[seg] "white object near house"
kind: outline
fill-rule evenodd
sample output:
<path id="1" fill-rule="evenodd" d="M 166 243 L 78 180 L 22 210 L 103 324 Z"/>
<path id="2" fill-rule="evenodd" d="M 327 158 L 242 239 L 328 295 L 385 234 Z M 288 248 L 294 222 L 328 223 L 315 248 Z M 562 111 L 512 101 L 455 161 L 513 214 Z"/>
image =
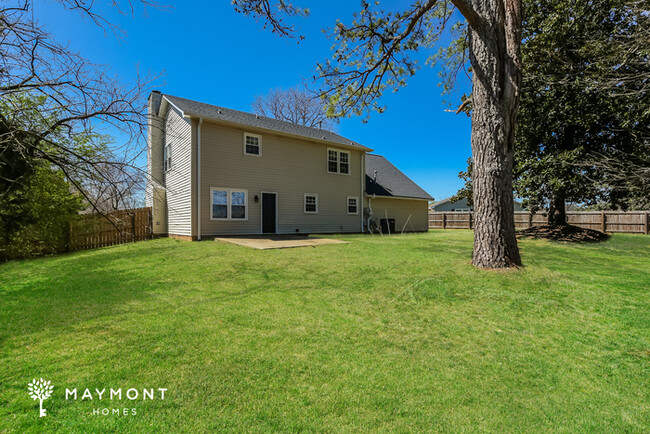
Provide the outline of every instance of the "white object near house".
<path id="1" fill-rule="evenodd" d="M 149 98 L 148 164 L 149 178 L 146 197 L 147 205 L 153 208 L 153 233 L 195 240 L 207 237 L 231 235 L 364 232 L 368 226 L 379 227 L 386 216 L 400 232 L 405 223 L 407 231 L 424 231 L 428 229 L 427 204 L 432 198 L 383 157 L 370 154 L 371 149 L 332 132 L 303 126 L 163 94 L 153 91 Z"/>

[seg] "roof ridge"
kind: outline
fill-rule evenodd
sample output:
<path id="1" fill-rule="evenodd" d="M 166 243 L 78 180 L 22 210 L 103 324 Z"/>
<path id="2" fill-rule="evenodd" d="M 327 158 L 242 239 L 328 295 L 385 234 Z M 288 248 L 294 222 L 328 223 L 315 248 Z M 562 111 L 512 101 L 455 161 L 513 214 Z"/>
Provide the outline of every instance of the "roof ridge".
<path id="1" fill-rule="evenodd" d="M 194 103 L 206 105 L 221 110 L 227 110 L 233 112 L 239 113 L 250 116 L 254 116 L 260 119 L 266 119 L 271 121 L 285 124 L 301 128 L 310 129 L 316 131 L 322 132 L 326 132 L 355 143 L 357 143 L 333 131 L 321 128 L 313 127 L 287 121 L 279 119 L 261 115 L 254 113 L 235 109 L 199 101 L 187 98 L 169 94 L 163 93 L 162 96 L 185 100 Z"/>

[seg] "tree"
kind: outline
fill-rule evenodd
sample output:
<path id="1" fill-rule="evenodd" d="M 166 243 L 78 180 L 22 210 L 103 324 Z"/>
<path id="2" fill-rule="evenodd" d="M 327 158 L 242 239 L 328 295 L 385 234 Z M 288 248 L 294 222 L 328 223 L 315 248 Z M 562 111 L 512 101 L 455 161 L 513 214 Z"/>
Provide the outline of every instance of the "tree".
<path id="1" fill-rule="evenodd" d="M 650 80 L 650 51 L 643 39 L 649 35 L 649 18 L 637 6 L 637 1 L 621 0 L 599 0 L 592 2 L 545 1 L 526 1 L 523 54 L 524 64 L 522 93 L 516 151 L 516 189 L 533 211 L 549 205 L 549 225 L 566 225 L 566 202 L 589 203 L 607 203 L 611 206 L 628 206 L 633 197 L 647 197 L 648 188 L 638 188 L 644 182 L 624 167 L 634 167 L 637 174 L 648 168 L 648 129 L 650 122 L 648 87 Z"/>
<path id="2" fill-rule="evenodd" d="M 325 129 L 330 131 L 335 129 L 337 122 L 335 118 L 327 117 L 322 100 L 308 91 L 297 87 L 286 89 L 271 89 L 266 95 L 260 95 L 256 96 L 252 106 L 254 112 L 261 116 L 269 117 L 305 126 Z"/>
<path id="3" fill-rule="evenodd" d="M 58 251 L 68 232 L 69 224 L 83 207 L 83 198 L 73 190 L 64 173 L 49 161 L 41 157 L 42 153 L 57 155 L 59 151 L 55 149 L 43 149 L 50 146 L 45 142 L 39 142 L 32 136 L 25 134 L 14 136 L 10 134 L 22 131 L 17 119 L 9 120 L 5 115 L 12 106 L 4 99 L 0 104 L 0 260 L 23 257 Z M 28 120 L 32 122 L 40 115 L 41 103 L 46 97 L 32 98 L 14 95 L 8 99 L 22 107 L 23 121 Z M 86 148 L 83 142 L 78 142 L 80 135 L 71 139 L 60 130 L 52 132 L 52 140 L 68 149 L 73 149 L 76 154 L 92 157 L 94 150 Z M 45 125 L 51 125 L 55 120 L 47 118 Z M 22 148 L 16 148 L 16 142 L 22 143 Z"/>
<path id="4" fill-rule="evenodd" d="M 106 168 L 121 171 L 124 177 L 131 178 L 142 171 L 137 162 L 144 151 L 143 139 L 148 121 L 145 114 L 147 86 L 154 78 L 150 76 L 127 85 L 109 76 L 107 67 L 91 63 L 65 45 L 54 40 L 39 23 L 33 21 L 31 13 L 32 3 L 27 1 L 6 2 L 0 10 L 0 98 L 3 102 L 2 123 L 5 128 L 1 139 L 5 150 L 11 149 L 12 158 L 22 160 L 21 166 L 28 166 L 34 162 L 39 165 L 44 161 L 61 171 L 66 179 L 94 207 L 95 199 L 86 193 L 86 184 L 97 183 L 112 184 L 113 180 L 106 176 Z M 79 13 L 106 30 L 120 31 L 104 17 L 96 12 L 96 2 L 71 0 L 56 0 L 62 7 Z M 94 131 L 100 126 L 114 126 L 129 138 L 125 143 L 111 148 L 110 152 L 103 152 L 105 139 Z M 150 5 L 146 0 L 127 2 L 132 11 L 136 4 Z M 20 173 L 15 173 L 7 182 L 20 184 Z M 38 100 L 38 111 L 30 104 Z M 118 3 L 113 2 L 112 6 L 118 9 Z"/>
<path id="5" fill-rule="evenodd" d="M 459 172 L 458 177 L 463 180 L 465 184 L 450 200 L 450 201 L 454 202 L 462 199 L 466 199 L 468 206 L 473 206 L 473 192 L 472 183 L 473 161 L 471 157 L 467 159 L 467 170 Z"/>
<path id="6" fill-rule="evenodd" d="M 475 218 L 473 265 L 482 268 L 503 268 L 520 265 L 521 261 L 515 235 L 512 181 L 514 138 L 521 74 L 521 0 L 428 0 L 415 2 L 410 6 L 397 12 L 384 10 L 362 0 L 362 9 L 348 27 L 339 21 L 331 32 L 335 40 L 334 59 L 318 66 L 319 77 L 323 80 L 322 96 L 329 101 L 328 115 L 345 116 L 385 110 L 377 101 L 387 89 L 398 90 L 418 68 L 413 56 L 418 50 L 430 48 L 438 41 L 456 9 L 467 20 L 469 57 L 473 75 L 472 110 L 472 150 L 474 161 L 474 194 Z M 278 34 L 292 34 L 293 28 L 283 23 L 282 18 L 299 15 L 303 11 L 281 1 L 273 7 L 266 0 L 234 0 L 235 10 L 261 18 Z"/>

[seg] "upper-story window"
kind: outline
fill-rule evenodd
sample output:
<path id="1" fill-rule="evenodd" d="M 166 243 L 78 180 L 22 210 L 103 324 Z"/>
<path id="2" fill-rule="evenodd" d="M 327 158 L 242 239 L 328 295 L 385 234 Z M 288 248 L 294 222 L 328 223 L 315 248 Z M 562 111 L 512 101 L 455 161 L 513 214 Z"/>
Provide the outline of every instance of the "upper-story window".
<path id="1" fill-rule="evenodd" d="M 163 151 L 163 168 L 164 172 L 168 171 L 171 167 L 171 143 L 167 140 L 166 139 L 164 144 Z"/>
<path id="2" fill-rule="evenodd" d="M 248 133 L 244 133 L 244 154 L 249 155 L 261 156 L 262 152 L 262 138 L 260 135 Z"/>
<path id="3" fill-rule="evenodd" d="M 328 172 L 331 173 L 350 174 L 350 153 L 346 151 L 339 150 L 333 149 L 328 149 Z"/>

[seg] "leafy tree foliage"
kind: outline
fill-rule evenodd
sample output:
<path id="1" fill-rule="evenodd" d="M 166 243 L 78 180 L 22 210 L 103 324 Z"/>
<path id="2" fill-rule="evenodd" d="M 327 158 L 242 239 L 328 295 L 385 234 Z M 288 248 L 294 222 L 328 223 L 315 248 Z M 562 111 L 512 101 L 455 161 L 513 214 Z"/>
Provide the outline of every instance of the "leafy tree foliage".
<path id="1" fill-rule="evenodd" d="M 647 197 L 648 191 L 629 178 L 621 177 L 620 169 L 627 164 L 633 167 L 648 167 L 648 128 L 650 124 L 650 101 L 648 95 L 650 81 L 649 44 L 641 40 L 640 35 L 648 33 L 648 15 L 637 8 L 637 1 L 603 0 L 584 2 L 545 0 L 525 2 L 524 43 L 522 50 L 524 62 L 523 80 L 515 156 L 516 189 L 533 211 L 549 204 L 549 224 L 565 224 L 565 202 L 588 203 L 607 203 L 611 206 L 629 207 L 641 195 Z"/>
<path id="2" fill-rule="evenodd" d="M 98 146 L 101 136 L 67 135 L 64 127 L 60 126 L 50 131 L 48 141 L 43 141 L 25 131 L 29 129 L 39 130 L 45 125 L 55 125 L 58 112 L 46 110 L 48 96 L 35 97 L 28 94 L 15 94 L 0 102 L 0 260 L 28 256 L 61 250 L 68 234 L 69 222 L 76 218 L 80 210 L 89 204 L 71 181 L 69 177 L 84 175 L 72 170 L 65 170 L 56 164 L 58 158 L 70 159 L 72 154 L 77 159 L 98 161 L 110 154 L 106 146 Z M 15 116 L 14 107 L 21 107 L 20 116 Z M 74 164 L 65 167 L 74 168 Z"/>

